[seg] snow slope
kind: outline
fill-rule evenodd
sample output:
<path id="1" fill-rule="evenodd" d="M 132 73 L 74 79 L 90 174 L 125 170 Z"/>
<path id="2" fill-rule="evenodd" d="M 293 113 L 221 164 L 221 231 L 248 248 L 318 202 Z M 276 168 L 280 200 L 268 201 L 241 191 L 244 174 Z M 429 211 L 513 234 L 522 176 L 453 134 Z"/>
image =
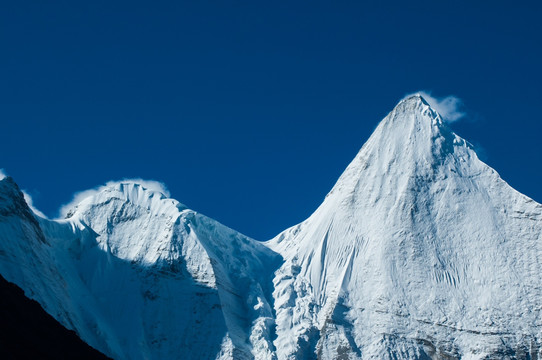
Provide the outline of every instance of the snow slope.
<path id="1" fill-rule="evenodd" d="M 68 211 L 65 220 L 47 220 L 33 214 L 16 184 L 8 177 L 0 181 L 0 274 L 21 287 L 48 312 L 92 346 L 115 359 L 469 359 L 501 358 L 542 359 L 542 206 L 511 188 L 490 168 L 479 160 L 469 144 L 453 133 L 421 96 L 405 98 L 380 124 L 319 207 L 307 220 L 262 244 L 189 209 L 162 193 L 131 182 L 108 183 Z"/>
<path id="2" fill-rule="evenodd" d="M 450 131 L 436 112 L 418 95 L 404 100 L 385 118 L 342 175 L 321 206 L 304 222 L 285 231 L 266 244 L 284 257 L 284 263 L 276 274 L 274 294 L 278 336 L 275 342 L 279 358 L 310 358 L 315 353 L 325 359 L 340 358 L 387 359 L 440 358 L 482 359 L 539 354 L 542 326 L 542 206 L 511 188 L 495 171 L 480 161 L 468 143 Z"/>
<path id="3" fill-rule="evenodd" d="M 35 217 L 30 211 L 12 178 L 6 178 L 0 182 L 0 237 L 0 271 L 7 279 L 20 285 L 30 297 L 39 301 L 45 309 L 67 327 L 75 330 L 87 343 L 115 359 L 142 359 L 251 358 L 256 350 L 260 359 L 272 359 L 274 350 L 268 325 L 273 323 L 272 309 L 268 301 L 271 291 L 271 279 L 266 277 L 276 262 L 277 256 L 259 243 L 191 210 L 158 192 L 148 190 L 136 184 L 120 183 L 105 187 L 70 211 L 68 220 L 52 221 Z"/>

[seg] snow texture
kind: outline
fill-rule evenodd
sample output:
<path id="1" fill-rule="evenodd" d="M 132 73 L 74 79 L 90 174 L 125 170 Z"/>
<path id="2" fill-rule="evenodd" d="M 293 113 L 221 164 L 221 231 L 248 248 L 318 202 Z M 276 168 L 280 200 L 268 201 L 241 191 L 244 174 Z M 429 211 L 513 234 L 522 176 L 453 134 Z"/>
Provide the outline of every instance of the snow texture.
<path id="1" fill-rule="evenodd" d="M 88 193 L 65 210 L 67 219 L 49 220 L 35 215 L 24 201 L 24 196 L 10 176 L 0 180 L 0 273 L 40 303 L 45 310 L 95 348 L 116 359 L 511 359 L 542 359 L 542 205 L 515 191 L 492 169 L 480 161 L 469 144 L 449 129 L 437 112 L 418 94 L 402 100 L 377 128 L 316 211 L 308 219 L 262 244 L 185 207 L 162 192 L 130 181 L 109 184 Z"/>

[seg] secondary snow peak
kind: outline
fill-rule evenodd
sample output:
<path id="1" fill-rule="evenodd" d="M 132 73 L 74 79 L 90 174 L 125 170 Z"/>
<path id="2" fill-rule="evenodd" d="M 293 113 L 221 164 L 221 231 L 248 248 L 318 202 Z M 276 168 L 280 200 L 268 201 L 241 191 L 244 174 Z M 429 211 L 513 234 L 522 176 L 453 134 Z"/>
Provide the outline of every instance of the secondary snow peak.
<path id="1" fill-rule="evenodd" d="M 134 204 L 150 207 L 152 203 L 158 203 L 160 202 L 169 204 L 179 209 L 185 209 L 186 207 L 175 200 L 169 198 L 169 194 L 165 188 L 160 183 L 134 179 L 136 180 L 111 181 L 100 187 L 80 192 L 75 195 L 73 200 L 68 204 L 63 206 L 61 212 L 65 218 L 69 218 L 73 216 L 83 207 L 87 207 L 92 204 L 107 203 L 115 199 L 120 200 Z"/>
<path id="2" fill-rule="evenodd" d="M 254 348 L 266 359 L 274 359 L 271 273 L 279 266 L 279 256 L 261 244 L 217 222 L 187 208 L 162 193 L 132 182 L 121 182 L 105 186 L 87 193 L 68 219 L 51 220 L 34 217 L 15 183 L 9 178 L 0 182 L 0 274 L 10 281 L 20 284 L 64 325 L 74 328 L 85 341 L 116 359 L 234 358 L 250 359 Z"/>

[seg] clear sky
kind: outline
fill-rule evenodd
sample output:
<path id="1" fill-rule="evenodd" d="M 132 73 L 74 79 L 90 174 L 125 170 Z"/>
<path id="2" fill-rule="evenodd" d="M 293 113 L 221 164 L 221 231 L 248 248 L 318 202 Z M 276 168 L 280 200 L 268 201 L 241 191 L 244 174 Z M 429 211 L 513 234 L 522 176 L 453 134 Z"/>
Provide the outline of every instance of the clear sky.
<path id="1" fill-rule="evenodd" d="M 0 167 L 33 197 L 34 205 L 52 218 L 75 193 L 114 180 L 135 177 L 163 181 L 178 201 L 250 236 L 264 240 L 310 216 L 376 126 L 403 95 L 423 89 L 438 97 L 454 95 L 461 99 L 466 116 L 450 126 L 480 149 L 481 157 L 515 188 L 542 203 L 542 85 L 542 1 L 505 1 L 390 1 L 147 1 L 4 1 L 0 6 Z"/>

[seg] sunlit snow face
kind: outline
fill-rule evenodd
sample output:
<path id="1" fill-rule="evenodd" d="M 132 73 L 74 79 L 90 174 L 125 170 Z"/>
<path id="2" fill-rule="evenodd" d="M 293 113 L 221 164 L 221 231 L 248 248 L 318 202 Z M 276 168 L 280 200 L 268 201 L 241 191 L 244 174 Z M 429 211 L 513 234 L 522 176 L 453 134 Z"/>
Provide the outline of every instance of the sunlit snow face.
<path id="1" fill-rule="evenodd" d="M 118 181 L 109 181 L 104 185 L 91 189 L 82 191 L 75 194 L 70 202 L 61 206 L 58 218 L 62 219 L 71 217 L 76 210 L 79 203 L 88 198 L 95 195 L 106 188 L 114 186 L 123 183 L 132 183 L 139 184 L 146 189 L 159 192 L 163 194 L 167 197 L 170 197 L 170 193 L 166 186 L 161 182 L 153 180 L 146 180 L 138 178 L 133 179 L 125 179 Z"/>

